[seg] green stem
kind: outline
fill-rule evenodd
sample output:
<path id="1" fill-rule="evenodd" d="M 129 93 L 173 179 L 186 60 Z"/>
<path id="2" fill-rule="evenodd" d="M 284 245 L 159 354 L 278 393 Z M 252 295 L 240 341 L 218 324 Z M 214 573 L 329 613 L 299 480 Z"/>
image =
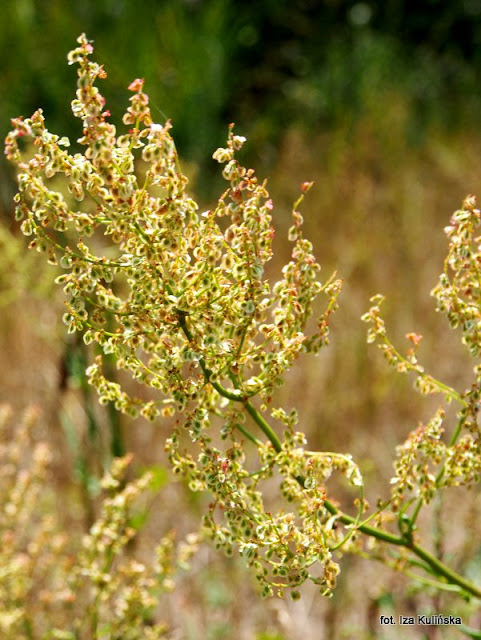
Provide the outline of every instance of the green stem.
<path id="1" fill-rule="evenodd" d="M 448 444 L 448 447 L 451 447 L 455 445 L 457 441 L 462 430 L 462 428 L 466 420 L 466 417 L 464 413 L 461 416 L 451 437 Z M 440 477 L 436 479 L 437 483 L 441 476 Z M 444 464 L 443 466 L 443 472 L 444 470 Z"/>
<path id="2" fill-rule="evenodd" d="M 481 599 L 481 590 L 472 583 L 461 576 L 446 565 L 422 547 L 412 542 L 413 543 L 404 545 L 431 567 L 436 574 L 445 578 L 449 583 L 458 585 L 465 591 L 480 599 Z"/>
<path id="3" fill-rule="evenodd" d="M 454 431 L 448 443 L 448 447 L 453 447 L 456 443 L 462 430 L 463 425 L 465 421 L 465 417 L 466 416 L 462 415 L 458 422 Z M 410 520 L 411 522 L 411 528 L 412 530 L 422 507 L 423 503 L 422 498 L 419 498 L 412 516 Z M 446 460 L 445 459 L 442 465 L 436 476 L 435 484 L 438 489 L 444 475 L 445 469 Z"/>
<path id="4" fill-rule="evenodd" d="M 334 551 L 342 547 L 352 536 L 355 530 L 358 529 L 361 523 L 361 517 L 363 512 L 364 502 L 364 490 L 362 485 L 360 488 L 360 496 L 358 514 L 356 520 L 355 525 L 351 527 L 346 536 L 329 550 Z"/>
<path id="5" fill-rule="evenodd" d="M 242 400 L 242 394 L 237 390 L 231 391 L 225 388 L 219 383 L 211 379 L 213 373 L 207 366 L 203 357 L 200 357 L 198 361 L 205 378 L 214 388 L 219 394 L 228 399 L 238 402 Z M 179 312 L 178 318 L 181 329 L 189 342 L 193 343 L 194 341 L 193 336 L 187 324 L 185 316 Z"/>
<path id="6" fill-rule="evenodd" d="M 270 441 L 277 453 L 282 452 L 282 446 L 280 441 L 277 435 L 263 417 L 252 404 L 249 400 L 243 398 L 242 403 L 247 411 Z"/>
<path id="7" fill-rule="evenodd" d="M 243 425 L 238 423 L 236 427 L 245 437 L 258 447 L 262 444 L 259 440 L 248 431 Z"/>
<path id="8" fill-rule="evenodd" d="M 328 512 L 337 517 L 339 521 L 346 525 L 354 526 L 360 532 L 383 542 L 408 549 L 422 560 L 432 569 L 433 573 L 446 579 L 448 583 L 458 585 L 466 592 L 481 599 L 481 590 L 473 584 L 458 574 L 422 547 L 414 543 L 411 536 L 398 536 L 384 530 L 358 522 L 358 518 L 354 518 L 342 512 L 327 499 L 324 504 Z M 282 445 L 277 435 L 265 419 L 248 399 L 242 396 L 238 389 L 231 392 L 218 383 L 210 380 L 212 373 L 206 365 L 204 359 L 200 358 L 199 363 L 206 378 L 222 396 L 237 402 L 241 402 L 251 417 L 270 441 L 277 453 L 282 452 Z M 184 315 L 179 314 L 179 324 L 188 340 L 193 342 L 193 337 L 188 326 Z M 303 486 L 303 478 L 299 477 L 295 479 Z M 249 433 L 249 440 L 256 441 Z"/>
<path id="9" fill-rule="evenodd" d="M 412 371 L 433 385 L 440 392 L 451 399 L 456 401 L 464 407 L 466 407 L 467 403 L 461 395 L 454 389 L 448 385 L 440 381 L 429 374 L 425 373 L 421 365 L 412 363 L 398 351 L 392 342 L 384 335 L 382 339 L 382 344 L 386 345 L 406 367 L 407 370 Z M 380 343 L 378 346 L 381 347 Z"/>
<path id="10" fill-rule="evenodd" d="M 324 504 L 328 512 L 338 517 L 339 521 L 347 525 L 353 525 L 364 534 L 390 544 L 400 547 L 405 547 L 425 562 L 432 570 L 434 574 L 444 577 L 451 584 L 458 585 L 466 592 L 481 599 L 481 590 L 472 583 L 462 577 L 422 547 L 413 542 L 409 537 L 395 535 L 381 529 L 358 523 L 357 519 L 342 512 L 327 499 Z M 265 420 L 249 401 L 242 402 L 246 409 L 271 442 L 277 453 L 283 449 L 277 436 Z M 303 484 L 303 478 L 296 478 L 299 483 Z"/>
<path id="11" fill-rule="evenodd" d="M 406 541 L 403 537 L 395 535 L 381 529 L 370 526 L 362 523 L 356 526 L 358 530 L 365 534 L 387 543 L 399 546 L 406 546 Z M 328 512 L 334 515 L 338 516 L 338 520 L 344 524 L 349 525 L 356 525 L 356 518 L 355 518 L 344 513 L 336 507 L 328 500 L 325 500 L 324 505 Z"/>

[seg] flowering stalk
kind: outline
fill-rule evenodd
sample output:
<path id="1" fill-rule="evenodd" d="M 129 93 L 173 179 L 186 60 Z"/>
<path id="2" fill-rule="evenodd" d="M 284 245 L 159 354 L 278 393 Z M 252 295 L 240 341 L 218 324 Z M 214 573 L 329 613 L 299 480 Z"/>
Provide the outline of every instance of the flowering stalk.
<path id="1" fill-rule="evenodd" d="M 138 534 L 135 518 L 140 506 L 155 486 L 155 477 L 149 472 L 130 482 L 125 476 L 132 457 L 116 458 L 101 483 L 103 493 L 100 503 L 100 514 L 86 535 L 82 536 L 70 526 L 65 530 L 61 525 L 56 498 L 49 471 L 52 452 L 48 442 L 36 442 L 35 431 L 38 409 L 30 409 L 14 424 L 10 407 L 0 406 L 0 538 L 2 542 L 0 553 L 0 629 L 2 640 L 26 640 L 41 639 L 88 640 L 110 637 L 138 640 L 160 640 L 168 637 L 166 624 L 153 622 L 160 595 L 173 590 L 175 577 L 180 569 L 185 569 L 198 546 L 198 534 L 191 534 L 181 541 L 176 541 L 170 532 L 160 540 L 149 564 L 141 563 L 128 548 Z"/>
<path id="2" fill-rule="evenodd" d="M 412 464 L 419 451 L 435 463 L 444 456 L 443 472 L 438 474 L 434 489 L 451 483 L 466 459 L 458 449 L 451 459 L 439 443 L 436 419 L 400 449 L 393 497 L 364 521 L 363 479 L 351 456 L 305 450 L 305 435 L 295 430 L 297 415 L 272 406 L 274 392 L 299 354 L 319 352 L 328 341 L 330 314 L 335 311 L 342 282 L 334 277 L 323 283 L 317 278 L 320 267 L 302 230 L 301 197 L 295 205 L 289 239 L 293 244 L 291 261 L 283 267 L 281 279 L 272 286 L 264 277 L 264 269 L 272 254 L 272 203 L 265 184 L 235 158 L 246 140 L 230 127 L 227 145 L 214 153 L 228 186 L 213 209 L 199 213 L 197 204 L 188 194 L 169 126 L 154 124 L 140 78 L 131 83 L 130 104 L 122 120 L 129 130 L 119 136 L 95 82 L 106 77 L 104 68 L 89 60 L 94 48 L 82 34 L 77 48 L 69 54 L 69 62 L 78 64 L 77 97 L 72 103 L 73 114 L 82 120 L 84 153 L 69 154 L 70 141 L 48 132 L 40 109 L 30 119 L 15 118 L 5 146 L 7 156 L 17 167 L 19 190 L 15 197 L 17 218 L 25 235 L 32 236 L 30 247 L 46 254 L 49 261 L 65 271 L 55 279 L 67 295 L 64 319 L 69 332 L 82 332 L 85 344 L 96 343 L 152 395 L 139 398 L 104 376 L 100 354 L 87 370 L 90 382 L 98 391 L 101 404 L 112 403 L 119 411 L 153 420 L 178 414 L 183 416 L 165 443 L 173 471 L 186 477 L 191 491 L 209 491 L 213 498 L 203 524 L 214 544 L 230 555 L 236 548 L 254 570 L 264 596 L 289 590 L 297 598 L 297 587 L 308 579 L 319 585 L 322 594 L 331 594 L 339 568 L 332 555 L 336 548 L 363 554 L 359 533 L 418 556 L 426 570 L 480 598 L 481 592 L 421 547 L 416 540 L 415 518 L 406 516 L 413 490 L 424 505 L 432 496 L 431 474 Z M 423 373 L 412 354 L 403 359 L 387 340 L 377 307 L 364 317 L 374 325 L 369 339 L 382 338 L 383 351 L 400 369 L 416 371 L 425 390 L 437 389 L 469 410 L 473 402 Z M 351 517 L 327 493 L 327 483 L 334 471 L 343 474 L 359 495 L 357 517 Z M 272 477 L 279 480 L 280 491 L 292 510 L 273 513 L 264 508 L 262 483 Z M 319 295 L 326 296 L 326 309 L 315 319 L 313 332 L 306 330 Z M 400 535 L 390 532 L 385 526 L 397 512 Z M 253 473 L 246 461 L 257 456 L 259 468 Z M 259 429 L 256 435 L 245 424 L 248 416 Z M 218 426 L 221 444 L 211 435 Z M 24 138 L 34 144 L 24 150 Z M 466 466 L 466 479 L 475 472 Z M 276 431 L 270 419 L 282 425 Z M 303 183 L 304 194 L 312 183 Z"/>

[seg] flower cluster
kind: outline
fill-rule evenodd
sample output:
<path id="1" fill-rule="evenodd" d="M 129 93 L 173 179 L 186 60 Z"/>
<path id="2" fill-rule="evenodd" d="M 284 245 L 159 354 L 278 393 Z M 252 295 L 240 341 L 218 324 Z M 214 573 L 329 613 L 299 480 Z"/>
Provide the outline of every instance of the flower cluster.
<path id="1" fill-rule="evenodd" d="M 480 211 L 476 207 L 476 199 L 472 196 L 468 196 L 463 203 L 463 207 L 452 215 L 449 225 L 444 229 L 449 241 L 449 247 L 444 272 L 440 277 L 438 285 L 433 289 L 432 294 L 436 299 L 438 310 L 446 315 L 452 328 L 460 327 L 463 335 L 462 341 L 468 347 L 469 353 L 473 356 L 478 356 L 481 350 L 481 309 L 480 305 L 481 291 L 481 235 L 476 235 L 480 230 L 481 216 Z"/>
<path id="2" fill-rule="evenodd" d="M 147 564 L 127 555 L 126 548 L 138 532 L 133 519 L 135 502 L 150 489 L 152 478 L 148 472 L 136 480 L 125 484 L 126 471 L 132 456 L 115 459 L 109 472 L 102 480 L 102 488 L 108 492 L 102 503 L 101 514 L 82 541 L 82 549 L 78 556 L 78 561 L 71 574 L 69 581 L 73 592 L 80 595 L 79 600 L 84 599 L 83 605 L 84 615 L 75 622 L 74 629 L 77 634 L 85 633 L 88 626 L 93 636 L 100 629 L 107 630 L 112 637 L 119 637 L 155 640 L 166 637 L 166 624 L 155 622 L 159 594 L 172 589 L 172 576 L 175 567 L 176 553 L 171 535 L 164 536 L 155 552 L 156 560 Z M 189 548 L 192 554 L 196 547 L 196 539 L 192 538 Z"/>
<path id="3" fill-rule="evenodd" d="M 266 184 L 236 158 L 245 141 L 230 125 L 226 146 L 213 153 L 228 187 L 212 209 L 201 212 L 189 193 L 168 123 L 154 124 L 142 78 L 130 83 L 131 100 L 122 120 L 128 131 L 118 134 L 95 82 L 107 76 L 103 67 L 91 61 L 92 46 L 83 34 L 67 59 L 78 66 L 77 94 L 71 110 L 82 121 L 81 152 L 69 153 L 70 141 L 48 132 L 41 109 L 28 118 L 16 118 L 5 142 L 6 155 L 17 167 L 16 217 L 33 247 L 63 271 L 56 279 L 66 296 L 64 320 L 70 333 L 81 332 L 86 344 L 96 343 L 96 355 L 87 370 L 90 383 L 98 390 L 100 403 L 112 403 L 119 411 L 151 420 L 178 415 L 165 446 L 174 473 L 185 478 L 191 491 L 209 492 L 212 500 L 204 517 L 204 533 L 230 556 L 236 550 L 254 570 L 263 596 L 288 592 L 297 600 L 301 583 L 311 579 L 326 596 L 332 592 L 339 569 L 333 554 L 338 548 L 363 552 L 360 533 L 399 549 L 384 560 L 400 568 L 420 562 L 437 578 L 481 599 L 481 591 L 414 542 L 415 523 L 420 510 L 442 486 L 470 485 L 478 480 L 481 470 L 477 414 L 481 391 L 481 365 L 471 388 L 461 394 L 425 372 L 416 355 L 422 336 L 408 332 L 409 349 L 403 356 L 388 339 L 380 308 L 383 296 L 376 296 L 363 320 L 369 323 L 368 342 L 376 342 L 397 372 L 414 372 L 418 390 L 425 394 L 437 392 L 461 405 L 457 424 L 447 444 L 442 439 L 443 410 L 412 434 L 398 452 L 392 497 L 368 516 L 360 471 L 349 455 L 309 451 L 303 434 L 295 430 L 298 413 L 273 406 L 274 392 L 299 354 L 316 353 L 328 342 L 330 314 L 335 311 L 342 282 L 333 276 L 322 284 L 312 245 L 303 235 L 300 205 L 312 183 L 303 183 L 301 196 L 294 206 L 288 236 L 293 255 L 274 285 L 265 278 L 265 266 L 272 256 L 273 206 Z M 130 504 L 150 483 L 146 477 L 123 487 L 120 478 L 128 460 L 118 460 L 106 485 L 115 490 L 85 542 L 79 571 L 73 572 L 75 590 L 86 581 L 92 598 L 86 609 L 92 627 L 110 628 L 118 636 L 134 638 L 155 607 L 151 589 L 170 585 L 172 540 L 164 539 L 159 548 L 154 573 L 136 560 L 124 564 L 118 559 L 134 532 L 129 525 Z M 480 238 L 473 237 L 481 217 L 471 197 L 449 226 L 450 249 L 444 273 L 434 294 L 453 327 L 461 326 L 465 343 L 474 357 L 480 351 Z M 329 480 L 334 471 L 343 476 L 356 493 L 357 516 L 352 517 L 329 497 Z M 140 398 L 132 393 L 133 385 L 111 381 L 103 374 L 103 360 L 110 356 L 144 388 Z M 265 488 L 276 481 L 284 507 L 268 508 Z M 182 557 L 194 552 L 198 539 L 192 539 L 183 546 Z M 142 637 L 160 638 L 164 628 L 153 626 Z M 395 520 L 397 512 L 400 536 L 384 528 Z M 317 311 L 321 294 L 326 298 L 324 311 Z M 113 611 L 117 622 L 104 622 Z"/>
<path id="4" fill-rule="evenodd" d="M 406 355 L 402 355 L 389 340 L 380 308 L 385 297 L 378 295 L 371 298 L 372 306 L 362 319 L 369 324 L 368 342 L 376 342 L 389 363 L 399 372 L 413 372 L 416 376 L 415 386 L 423 394 L 440 393 L 447 404 L 454 401 L 460 405 L 456 424 L 449 436 L 444 435 L 445 410 L 441 407 L 427 424 L 420 426 L 409 434 L 405 442 L 398 447 L 390 506 L 393 511 L 403 513 L 402 517 L 409 520 L 405 512 L 414 499 L 417 505 L 410 526 L 413 527 L 421 506 L 430 502 L 436 493 L 444 487 L 465 485 L 470 486 L 479 482 L 481 475 L 481 435 L 478 423 L 479 404 L 481 399 L 481 365 L 474 366 L 474 379 L 472 385 L 462 393 L 425 372 L 416 355 L 422 336 L 414 333 L 406 334 L 411 346 Z M 481 310 L 479 303 L 481 292 L 481 236 L 476 235 L 481 219 L 474 197 L 468 196 L 464 202 L 462 209 L 454 213 L 445 231 L 450 243 L 443 272 L 436 287 L 431 291 L 437 302 L 437 310 L 447 316 L 451 328 L 461 330 L 463 344 L 467 346 L 471 356 L 476 357 L 481 351 Z"/>
<path id="5" fill-rule="evenodd" d="M 65 271 L 55 280 L 63 286 L 67 300 L 64 320 L 70 332 L 82 331 L 85 343 L 98 343 L 104 355 L 113 354 L 118 368 L 129 371 L 135 380 L 151 390 L 152 396 L 139 398 L 104 376 L 100 354 L 87 369 L 90 383 L 97 389 L 102 403 L 113 403 L 118 410 L 150 419 L 184 412 L 185 431 L 200 449 L 196 457 L 186 453 L 184 440 L 175 432 L 167 443 L 174 470 L 189 476 L 190 487 L 212 492 L 235 542 L 241 551 L 259 545 L 293 576 L 288 584 L 297 585 L 308 577 L 307 566 L 318 560 L 323 567 L 328 591 L 334 582 L 325 524 L 328 514 L 323 512 L 324 481 L 337 466 L 335 458 L 315 459 L 301 453 L 292 456 L 288 439 L 283 445 L 263 416 L 286 372 L 301 353 L 316 353 L 328 342 L 328 317 L 336 308 L 341 282 L 332 278 L 322 285 L 318 279 L 319 267 L 309 241 L 303 237 L 300 206 L 304 193 L 295 205 L 289 238 L 293 244 L 292 258 L 283 269 L 281 279 L 271 286 L 263 272 L 272 255 L 272 203 L 265 184 L 235 158 L 246 139 L 230 130 L 226 146 L 213 153 L 229 186 L 212 210 L 201 212 L 186 191 L 187 179 L 182 173 L 169 125 L 154 124 L 141 78 L 129 84 L 132 97 L 123 121 L 129 130 L 119 136 L 95 82 L 107 76 L 103 68 L 90 60 L 93 48 L 84 35 L 68 59 L 79 66 L 76 98 L 72 103 L 73 114 L 82 120 L 84 153 L 69 154 L 70 142 L 47 131 L 41 109 L 30 118 L 13 120 L 14 129 L 6 138 L 6 155 L 18 168 L 17 216 L 24 234 L 34 236 L 30 244 Z M 275 466 L 284 494 L 298 496 L 299 514 L 267 515 L 256 487 L 264 473 L 251 477 L 245 469 L 242 445 L 246 437 L 254 443 L 269 474 Z M 224 451 L 213 446 L 208 432 L 214 416 L 222 421 L 221 436 L 230 443 Z M 248 416 L 267 437 L 274 456 L 269 462 L 264 456 L 266 444 L 250 432 L 244 423 Z M 309 334 L 306 328 L 321 292 L 328 300 Z M 33 143 L 33 152 L 22 150 L 26 138 Z M 256 395 L 262 403 L 260 411 L 251 401 Z M 212 524 L 214 538 L 220 529 Z M 305 182 L 303 192 L 312 186 Z"/>
<path id="6" fill-rule="evenodd" d="M 273 230 L 271 222 L 272 204 L 264 183 L 259 183 L 252 170 L 244 169 L 233 156 L 245 139 L 230 132 L 227 148 L 217 150 L 213 157 L 225 164 L 223 174 L 230 186 L 213 210 L 197 214 L 197 204 L 184 192 L 187 180 L 180 171 L 176 150 L 169 132 L 170 125 L 153 124 L 142 80 L 134 81 L 129 88 L 134 94 L 123 122 L 133 126 L 126 135 L 117 136 L 94 80 L 105 77 L 103 68 L 88 60 L 93 48 L 82 35 L 79 47 L 69 55 L 69 61 L 79 63 L 77 99 L 72 102 L 73 113 L 83 121 L 83 134 L 79 142 L 87 147 L 85 154 L 68 155 L 69 141 L 47 132 L 41 109 L 29 119 L 14 119 L 14 129 L 6 138 L 6 154 L 18 167 L 17 219 L 22 221 L 23 233 L 34 236 L 30 246 L 48 254 L 50 262 L 58 262 L 66 272 L 57 278 L 68 298 L 64 319 L 70 332 L 83 331 L 85 343 L 98 342 L 106 353 L 115 353 L 118 366 L 131 372 L 135 379 L 162 392 L 166 399 L 146 405 L 104 382 L 98 362 L 88 372 L 105 401 L 115 401 L 119 409 L 133 413 L 143 408 L 147 418 L 157 418 L 166 403 L 181 411 L 191 399 L 207 398 L 216 387 L 205 383 L 227 380 L 226 395 L 236 399 L 257 394 L 267 400 L 287 369 L 301 351 L 316 351 L 327 341 L 327 320 L 341 286 L 337 280 L 322 286 L 317 280 L 318 265 L 309 242 L 302 237 L 300 214 L 295 210 L 291 235 L 295 243 L 291 262 L 283 269 L 283 277 L 272 289 L 263 277 L 265 263 L 270 259 Z M 315 298 L 323 290 L 329 298 L 328 310 L 318 319 L 318 331 L 307 337 L 303 332 Z M 69 192 L 82 204 L 82 211 L 72 208 L 62 191 L 49 188 L 56 174 L 63 174 Z M 19 148 L 19 138 L 31 137 L 36 153 L 26 162 Z M 101 242 L 101 237 L 111 241 L 110 247 Z M 84 241 L 92 235 L 90 247 Z"/>
<path id="7" fill-rule="evenodd" d="M 427 505 L 441 488 L 451 486 L 472 486 L 480 482 L 481 476 L 481 451 L 479 438 L 468 433 L 459 438 L 451 444 L 446 444 L 442 439 L 443 431 L 444 409 L 439 409 L 429 422 L 410 433 L 406 441 L 397 448 L 398 457 L 395 463 L 396 474 L 390 482 L 394 485 L 392 493 L 392 509 L 397 512 L 403 503 L 409 498 L 419 499 Z M 465 414 L 461 412 L 462 423 Z"/>
<path id="8" fill-rule="evenodd" d="M 236 547 L 256 574 L 263 596 L 275 594 L 282 596 L 287 588 L 293 589 L 308 579 L 320 586 L 322 593 L 329 594 L 335 586 L 339 567 L 333 560 L 330 546 L 339 542 L 340 533 L 335 527 L 335 520 L 325 506 L 327 480 L 336 468 L 345 475 L 354 487 L 363 485 L 358 469 L 349 456 L 306 451 L 303 447 L 306 443 L 304 434 L 287 430 L 280 452 L 269 442 L 258 446 L 261 467 L 251 473 L 244 468 L 245 450 L 235 441 L 229 450 L 223 451 L 213 446 L 209 439 L 202 436 L 198 441 L 202 451 L 197 462 L 190 456 L 183 455 L 179 446 L 181 434 L 176 431 L 166 444 L 174 471 L 186 475 L 191 491 L 209 491 L 214 499 L 204 520 L 204 526 L 215 545 L 230 556 Z M 264 504 L 262 485 L 264 481 L 274 477 L 279 479 L 281 491 L 293 511 L 267 511 Z M 319 563 L 323 569 L 319 575 Z M 290 593 L 296 598 L 296 590 Z"/>
<path id="9" fill-rule="evenodd" d="M 417 352 L 423 336 L 413 332 L 407 333 L 406 338 L 411 344 L 404 356 L 393 344 L 387 334 L 384 320 L 381 314 L 381 306 L 386 298 L 378 293 L 370 299 L 372 306 L 360 319 L 369 325 L 367 336 L 368 343 L 376 343 L 387 361 L 399 373 L 406 373 L 411 372 L 416 374 L 415 387 L 421 394 L 426 395 L 440 393 L 451 399 L 459 400 L 459 396 L 454 389 L 447 386 L 429 374 L 425 372 L 424 367 L 418 362 Z"/>
<path id="10" fill-rule="evenodd" d="M 65 578 L 68 572 L 68 558 L 65 552 L 67 536 L 58 529 L 53 513 L 52 495 L 44 490 L 50 458 L 49 449 L 44 442 L 33 442 L 32 434 L 38 411 L 31 408 L 16 425 L 14 430 L 10 428 L 12 413 L 9 407 L 1 406 L 0 411 L 0 560 L 0 635 L 8 640 L 27 637 L 23 630 L 29 626 L 35 628 L 37 623 L 44 627 L 41 617 L 35 615 L 39 599 L 44 613 L 48 614 L 51 607 L 67 606 L 73 596 L 66 583 Z M 55 599 L 50 595 L 55 591 Z"/>
<path id="11" fill-rule="evenodd" d="M 139 532 L 133 523 L 138 501 L 150 490 L 151 478 L 148 472 L 135 481 L 126 482 L 126 473 L 131 457 L 116 459 L 101 483 L 105 493 L 101 503 L 101 513 L 83 540 L 78 533 L 64 530 L 58 516 L 53 487 L 49 478 L 50 446 L 45 442 L 36 442 L 33 433 L 38 411 L 32 408 L 10 429 L 12 411 L 3 405 L 0 409 L 0 633 L 5 640 L 52 638 L 67 640 L 103 637 L 106 633 L 110 637 L 157 640 L 168 636 L 165 624 L 156 622 L 159 594 L 173 589 L 173 579 L 179 568 L 185 569 L 198 544 L 198 536 L 193 534 L 177 543 L 170 533 L 159 541 L 154 563 L 140 563 L 128 550 L 128 545 Z"/>

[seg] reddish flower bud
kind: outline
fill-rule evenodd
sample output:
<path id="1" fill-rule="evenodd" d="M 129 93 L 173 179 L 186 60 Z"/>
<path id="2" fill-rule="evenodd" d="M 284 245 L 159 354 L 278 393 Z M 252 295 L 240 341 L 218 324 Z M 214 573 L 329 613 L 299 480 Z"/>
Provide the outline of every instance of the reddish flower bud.
<path id="1" fill-rule="evenodd" d="M 128 90 L 135 92 L 143 90 L 142 89 L 143 85 L 145 81 L 145 79 L 140 79 L 138 78 L 131 82 L 132 83 L 128 86 Z"/>

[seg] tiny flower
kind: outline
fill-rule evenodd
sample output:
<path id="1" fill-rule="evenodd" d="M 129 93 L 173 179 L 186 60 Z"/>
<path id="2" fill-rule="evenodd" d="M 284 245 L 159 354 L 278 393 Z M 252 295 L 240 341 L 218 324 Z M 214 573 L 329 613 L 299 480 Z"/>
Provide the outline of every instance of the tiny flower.
<path id="1" fill-rule="evenodd" d="M 138 79 L 133 80 L 128 87 L 128 90 L 134 92 L 138 92 L 142 90 L 145 80 L 146 79 L 142 79 L 136 78 Z"/>

